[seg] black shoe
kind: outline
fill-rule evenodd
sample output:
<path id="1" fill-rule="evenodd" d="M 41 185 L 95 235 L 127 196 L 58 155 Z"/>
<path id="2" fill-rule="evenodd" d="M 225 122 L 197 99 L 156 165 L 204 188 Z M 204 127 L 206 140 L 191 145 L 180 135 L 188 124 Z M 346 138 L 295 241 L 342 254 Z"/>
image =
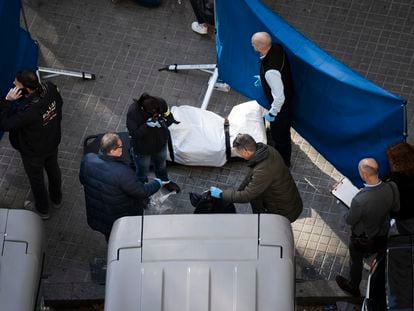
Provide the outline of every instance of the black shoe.
<path id="1" fill-rule="evenodd" d="M 181 190 L 179 186 L 175 183 L 171 181 L 170 182 L 164 185 L 164 188 L 170 192 L 176 191 L 174 192 L 179 193 Z"/>
<path id="2" fill-rule="evenodd" d="M 49 212 L 44 213 L 37 210 L 35 206 L 35 203 L 32 201 L 27 200 L 27 201 L 24 202 L 24 209 L 29 210 L 36 213 L 37 214 L 42 218 L 40 219 L 46 220 L 50 218 L 50 216 Z"/>
<path id="3" fill-rule="evenodd" d="M 339 287 L 344 291 L 351 294 L 351 295 L 355 297 L 359 297 L 361 296 L 359 288 L 354 288 L 356 287 L 351 286 L 350 282 L 345 278 L 340 275 L 337 275 L 336 278 L 336 282 Z"/>

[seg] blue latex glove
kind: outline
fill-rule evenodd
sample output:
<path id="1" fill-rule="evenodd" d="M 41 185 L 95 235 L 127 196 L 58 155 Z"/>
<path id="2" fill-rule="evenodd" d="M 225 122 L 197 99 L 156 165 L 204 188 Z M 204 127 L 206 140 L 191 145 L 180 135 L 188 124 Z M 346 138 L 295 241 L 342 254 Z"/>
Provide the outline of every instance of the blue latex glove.
<path id="1" fill-rule="evenodd" d="M 149 118 L 146 122 L 147 126 L 154 128 L 155 127 L 160 128 L 161 126 L 159 122 L 157 121 L 155 121 L 151 118 Z"/>
<path id="2" fill-rule="evenodd" d="M 275 116 L 268 112 L 269 113 L 265 113 L 263 116 L 264 119 L 270 122 L 273 122 L 275 120 Z"/>
<path id="3" fill-rule="evenodd" d="M 221 198 L 222 192 L 223 191 L 219 188 L 215 187 L 210 187 L 210 192 L 212 197 L 217 198 Z"/>
<path id="4" fill-rule="evenodd" d="M 160 186 L 161 187 L 162 187 L 170 182 L 170 180 L 166 181 L 162 181 L 161 179 L 157 178 L 153 179 L 158 182 Z"/>

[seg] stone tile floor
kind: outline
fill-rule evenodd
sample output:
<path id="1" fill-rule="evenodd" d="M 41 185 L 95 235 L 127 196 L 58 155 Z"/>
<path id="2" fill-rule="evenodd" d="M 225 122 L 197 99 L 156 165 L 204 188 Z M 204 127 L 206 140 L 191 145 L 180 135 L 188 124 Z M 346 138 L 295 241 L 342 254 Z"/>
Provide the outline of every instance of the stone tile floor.
<path id="1" fill-rule="evenodd" d="M 46 284 L 50 285 L 49 298 L 59 297 L 84 298 L 103 297 L 103 287 L 92 288 L 89 261 L 92 257 L 106 257 L 106 243 L 100 234 L 92 231 L 86 223 L 83 190 L 78 180 L 79 163 L 83 153 L 83 139 L 88 135 L 111 131 L 125 131 L 126 112 L 133 98 L 145 91 L 165 98 L 170 105 L 200 105 L 207 86 L 208 74 L 196 71 L 175 73 L 159 72 L 159 68 L 172 63 L 190 64 L 215 63 L 214 35 L 203 37 L 191 32 L 190 25 L 194 18 L 189 1 L 164 0 L 160 8 L 144 8 L 129 0 L 122 0 L 115 4 L 108 0 L 71 0 L 61 1 L 27 0 L 24 4 L 32 36 L 39 42 L 42 66 L 88 71 L 96 74 L 96 80 L 89 81 L 68 77 L 52 78 L 61 90 L 64 100 L 63 137 L 59 153 L 59 159 L 63 174 L 64 207 L 53 212 L 51 220 L 45 222 L 47 237 Z M 408 128 L 413 129 L 414 123 L 412 103 L 414 99 L 414 3 L 410 0 L 376 1 L 293 0 L 271 1 L 263 1 L 305 35 L 347 65 L 378 84 L 408 100 Z M 294 132 L 292 173 L 299 187 L 304 203 L 303 215 L 293 225 L 297 254 L 298 279 L 333 279 L 336 274 L 347 271 L 348 254 L 346 245 L 348 229 L 341 218 L 346 208 L 338 204 L 328 191 L 342 176 L 300 136 Z M 220 168 L 172 166 L 169 170 L 172 179 L 182 186 L 183 191 L 172 199 L 178 213 L 191 213 L 193 209 L 188 198 L 188 192 L 202 192 L 212 185 L 223 187 L 236 187 L 246 171 L 242 162 L 231 162 Z M 30 195 L 30 188 L 18 154 L 13 150 L 6 136 L 0 143 L 0 207 L 21 208 L 25 199 Z M 233 91 L 228 93 L 214 92 L 208 109 L 224 116 L 229 113 L 232 107 L 247 99 Z M 249 212 L 249 206 L 238 205 L 239 212 Z"/>

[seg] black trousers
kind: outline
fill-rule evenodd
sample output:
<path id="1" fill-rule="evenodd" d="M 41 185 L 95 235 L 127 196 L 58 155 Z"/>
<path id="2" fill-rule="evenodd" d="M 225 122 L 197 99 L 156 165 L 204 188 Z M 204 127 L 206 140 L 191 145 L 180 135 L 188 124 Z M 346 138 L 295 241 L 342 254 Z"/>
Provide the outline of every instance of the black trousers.
<path id="1" fill-rule="evenodd" d="M 49 208 L 48 197 L 54 204 L 58 204 L 62 201 L 61 182 L 61 172 L 58 163 L 58 149 L 54 150 L 54 151 L 41 156 L 31 157 L 21 154 L 24 168 L 29 180 L 31 188 L 35 201 L 35 205 L 37 210 L 42 213 L 47 213 Z M 45 170 L 48 178 L 48 192 L 46 188 L 43 171 Z"/>
<path id="2" fill-rule="evenodd" d="M 205 23 L 212 25 L 216 24 L 215 23 L 214 18 L 214 2 L 210 0 L 190 0 L 192 7 L 198 23 L 202 24 Z"/>
<path id="3" fill-rule="evenodd" d="M 275 149 L 279 152 L 287 166 L 290 167 L 291 151 L 291 135 L 290 131 L 291 125 L 291 118 L 290 113 L 286 111 L 287 112 L 282 112 L 277 115 L 274 121 L 270 123 L 271 134 L 274 144 Z"/>
<path id="4" fill-rule="evenodd" d="M 352 236 L 349 243 L 350 263 L 350 284 L 355 288 L 359 288 L 360 283 L 362 279 L 363 265 L 363 259 L 377 253 L 385 251 L 387 246 L 387 236 L 378 236 L 371 239 L 369 245 L 360 245 L 354 241 Z"/>

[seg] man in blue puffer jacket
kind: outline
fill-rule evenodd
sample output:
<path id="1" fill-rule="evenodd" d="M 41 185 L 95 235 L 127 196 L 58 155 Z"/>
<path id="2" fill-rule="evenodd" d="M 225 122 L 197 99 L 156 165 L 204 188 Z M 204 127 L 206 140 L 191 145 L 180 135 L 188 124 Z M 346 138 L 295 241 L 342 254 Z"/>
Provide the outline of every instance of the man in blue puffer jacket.
<path id="1" fill-rule="evenodd" d="M 157 178 L 154 181 L 144 184 L 137 180 L 134 170 L 121 159 L 123 143 L 116 133 L 107 133 L 102 137 L 99 154 L 91 153 L 86 154 L 83 158 L 81 164 L 79 177 L 81 182 L 84 187 L 87 216 L 87 222 L 91 228 L 104 234 L 107 242 L 109 238 L 113 223 L 119 218 L 126 216 L 134 216 L 143 214 L 143 209 L 147 206 L 143 201 L 156 192 L 163 186 L 163 182 Z"/>

